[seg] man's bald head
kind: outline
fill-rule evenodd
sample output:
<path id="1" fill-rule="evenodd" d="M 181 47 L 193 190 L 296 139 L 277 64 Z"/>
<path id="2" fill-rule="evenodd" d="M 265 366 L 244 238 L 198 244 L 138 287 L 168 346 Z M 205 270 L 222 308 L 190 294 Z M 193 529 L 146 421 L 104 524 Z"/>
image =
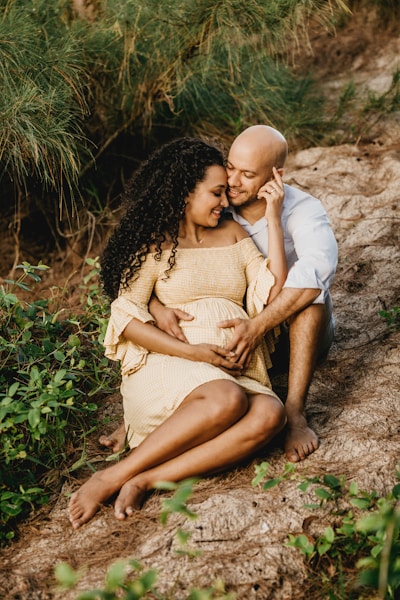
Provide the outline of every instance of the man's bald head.
<path id="1" fill-rule="evenodd" d="M 273 127 L 262 125 L 255 125 L 246 129 L 235 138 L 229 151 L 226 167 L 228 178 L 228 195 L 230 203 L 243 215 L 245 210 L 247 220 L 258 217 L 265 209 L 265 198 L 257 196 L 260 188 L 275 178 L 273 167 L 277 168 L 279 175 L 283 177 L 283 169 L 288 151 L 287 143 L 283 135 Z"/>
<path id="2" fill-rule="evenodd" d="M 247 128 L 235 138 L 232 144 L 230 152 L 240 149 L 241 153 L 244 153 L 251 157 L 250 162 L 265 167 L 270 168 L 274 167 L 283 169 L 288 153 L 288 146 L 285 138 L 278 130 L 266 125 L 255 125 Z"/>

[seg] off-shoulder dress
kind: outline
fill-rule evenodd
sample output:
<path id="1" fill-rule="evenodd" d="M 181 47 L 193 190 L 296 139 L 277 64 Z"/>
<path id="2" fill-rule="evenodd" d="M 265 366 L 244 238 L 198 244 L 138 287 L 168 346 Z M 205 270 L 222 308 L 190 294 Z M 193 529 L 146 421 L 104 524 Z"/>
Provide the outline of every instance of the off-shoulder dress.
<path id="1" fill-rule="evenodd" d="M 152 253 L 147 255 L 136 279 L 111 303 L 111 314 L 104 342 L 106 356 L 112 360 L 120 361 L 122 377 L 121 390 L 123 400 L 125 425 L 130 447 L 136 447 L 148 434 L 169 417 L 195 388 L 210 381 L 221 379 L 234 381 L 250 394 L 263 393 L 277 397 L 272 390 L 267 370 L 271 365 L 270 354 L 273 350 L 279 329 L 270 332 L 255 351 L 247 369 L 237 378 L 210 364 L 152 352 L 124 338 L 123 332 L 128 323 L 134 318 L 144 322 L 155 322 L 147 307 L 153 292 L 165 306 L 178 308 L 194 316 L 193 321 L 181 321 L 180 326 L 191 344 L 206 343 L 224 346 L 232 336 L 232 328 L 218 328 L 216 323 L 229 319 L 237 318 L 247 319 L 256 315 L 266 304 L 270 290 L 274 283 L 274 277 L 268 268 L 268 260 L 262 256 L 249 237 L 229 246 L 208 248 L 176 249 L 175 266 L 169 271 L 168 260 L 171 250 L 163 250 L 160 256 Z"/>

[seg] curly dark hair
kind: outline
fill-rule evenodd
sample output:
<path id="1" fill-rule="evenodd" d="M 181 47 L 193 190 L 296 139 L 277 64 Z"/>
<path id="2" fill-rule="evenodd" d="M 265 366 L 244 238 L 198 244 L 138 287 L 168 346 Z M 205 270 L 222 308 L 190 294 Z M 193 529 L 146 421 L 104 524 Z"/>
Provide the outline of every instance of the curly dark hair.
<path id="1" fill-rule="evenodd" d="M 155 249 L 156 259 L 161 257 L 161 245 L 167 238 L 172 240 L 172 250 L 169 259 L 169 270 L 174 266 L 179 224 L 184 215 L 186 198 L 205 177 L 206 169 L 215 165 L 224 166 L 224 159 L 222 153 L 217 147 L 197 138 L 184 137 L 170 142 L 157 149 L 138 169 L 128 183 L 122 196 L 126 206 L 125 214 L 113 232 L 103 252 L 101 259 L 101 277 L 105 293 L 112 299 L 116 298 L 120 290 L 128 287 L 130 281 L 136 277 L 151 248 Z"/>

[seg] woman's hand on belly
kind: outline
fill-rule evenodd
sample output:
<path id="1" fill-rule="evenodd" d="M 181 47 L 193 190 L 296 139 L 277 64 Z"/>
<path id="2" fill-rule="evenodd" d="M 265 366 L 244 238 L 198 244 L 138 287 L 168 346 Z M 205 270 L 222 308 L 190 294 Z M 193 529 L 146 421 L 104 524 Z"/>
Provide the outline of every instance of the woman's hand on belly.
<path id="1" fill-rule="evenodd" d="M 202 343 L 200 344 L 194 344 L 189 346 L 190 350 L 189 356 L 190 360 L 207 363 L 219 368 L 233 376 L 238 376 L 242 374 L 243 367 L 236 362 L 236 357 L 235 353 L 224 348 L 213 344 Z"/>

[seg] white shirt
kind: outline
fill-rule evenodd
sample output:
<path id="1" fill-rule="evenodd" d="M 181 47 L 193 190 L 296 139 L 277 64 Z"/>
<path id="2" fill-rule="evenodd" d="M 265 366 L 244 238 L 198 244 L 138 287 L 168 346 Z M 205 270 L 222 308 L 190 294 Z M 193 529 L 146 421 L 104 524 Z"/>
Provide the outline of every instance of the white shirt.
<path id="1" fill-rule="evenodd" d="M 324 303 L 328 295 L 336 270 L 338 258 L 338 247 L 327 214 L 320 201 L 314 197 L 294 187 L 284 184 L 285 194 L 281 218 L 284 235 L 284 245 L 289 272 L 284 287 L 291 288 L 309 288 L 322 290 L 314 303 Z M 235 221 L 245 229 L 264 256 L 267 256 L 268 242 L 268 229 L 267 222 L 264 217 L 252 225 L 235 212 L 234 207 L 228 207 Z"/>

